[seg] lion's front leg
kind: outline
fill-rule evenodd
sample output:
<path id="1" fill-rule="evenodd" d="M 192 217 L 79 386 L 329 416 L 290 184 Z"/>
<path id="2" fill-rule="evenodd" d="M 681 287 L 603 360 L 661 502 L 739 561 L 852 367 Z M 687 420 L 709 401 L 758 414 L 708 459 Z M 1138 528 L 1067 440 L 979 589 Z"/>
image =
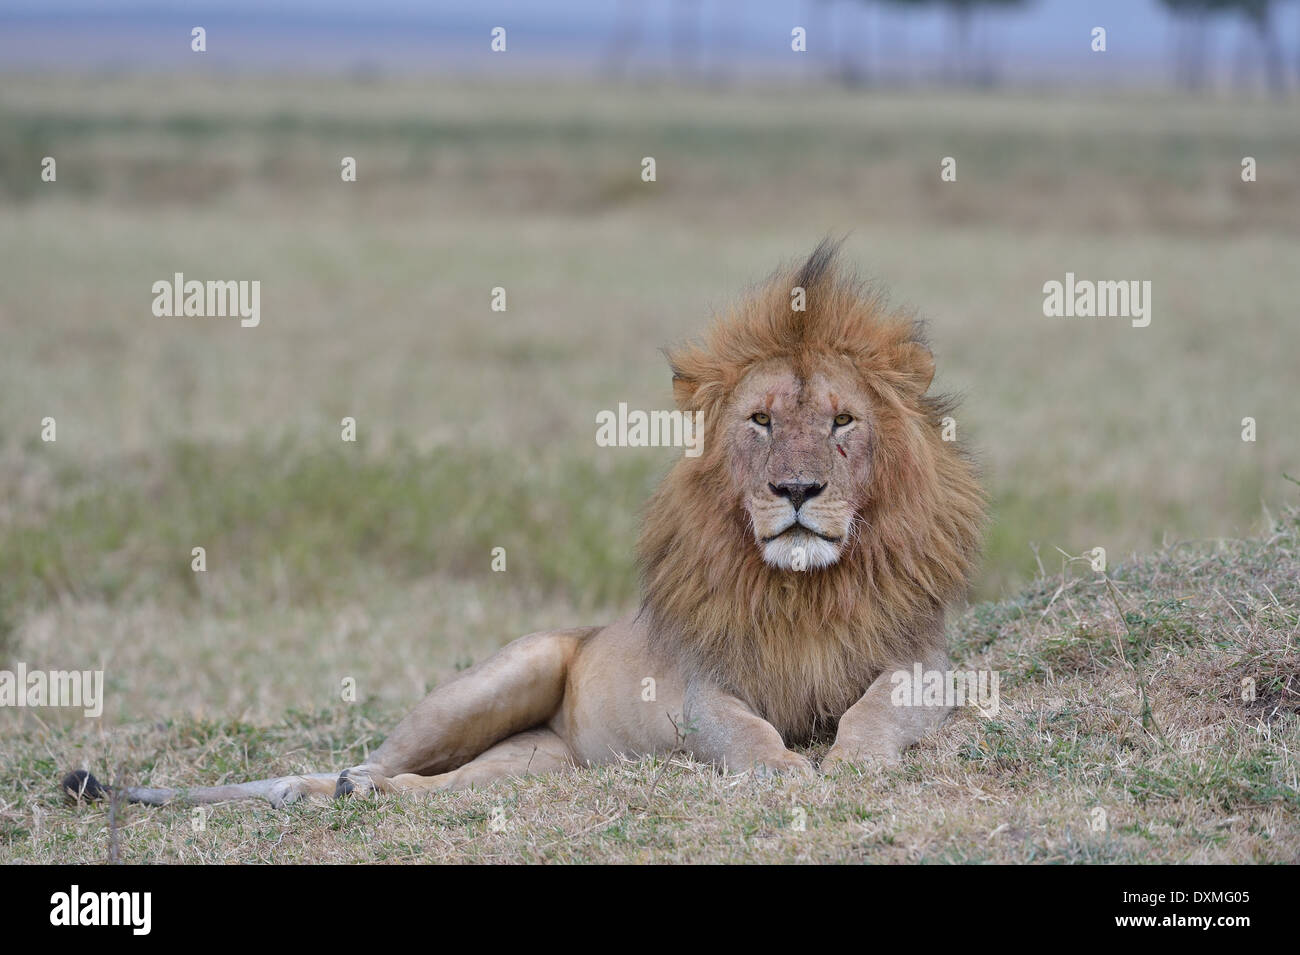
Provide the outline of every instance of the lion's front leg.
<path id="1" fill-rule="evenodd" d="M 775 727 L 737 697 L 708 682 L 698 681 L 688 687 L 684 702 L 685 718 L 690 731 L 683 746 L 697 759 L 717 764 L 729 771 L 753 770 L 763 774 L 783 772 L 811 774 L 813 769 L 809 759 L 787 748 Z"/>
<path id="2" fill-rule="evenodd" d="M 912 680 L 914 663 L 919 661 L 924 672 L 946 672 L 950 664 L 945 651 L 937 649 L 914 661 L 887 668 L 871 685 L 863 696 L 841 716 L 835 742 L 821 762 L 822 772 L 831 772 L 845 765 L 886 765 L 898 762 L 904 750 L 938 727 L 946 718 L 951 708 L 944 704 L 924 705 L 920 699 L 896 703 L 894 674 L 902 671 Z"/>

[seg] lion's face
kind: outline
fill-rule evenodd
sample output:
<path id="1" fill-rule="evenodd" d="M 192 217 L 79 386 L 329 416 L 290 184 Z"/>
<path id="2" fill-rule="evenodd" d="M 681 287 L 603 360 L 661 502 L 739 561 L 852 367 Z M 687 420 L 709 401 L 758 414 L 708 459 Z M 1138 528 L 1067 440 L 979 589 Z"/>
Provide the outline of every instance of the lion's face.
<path id="1" fill-rule="evenodd" d="M 797 571 L 829 566 L 838 561 L 855 528 L 855 520 L 871 475 L 872 413 L 867 394 L 850 364 L 828 358 L 801 379 L 788 359 L 774 359 L 753 367 L 739 382 L 729 403 L 726 437 L 730 472 L 766 563 L 774 567 Z"/>

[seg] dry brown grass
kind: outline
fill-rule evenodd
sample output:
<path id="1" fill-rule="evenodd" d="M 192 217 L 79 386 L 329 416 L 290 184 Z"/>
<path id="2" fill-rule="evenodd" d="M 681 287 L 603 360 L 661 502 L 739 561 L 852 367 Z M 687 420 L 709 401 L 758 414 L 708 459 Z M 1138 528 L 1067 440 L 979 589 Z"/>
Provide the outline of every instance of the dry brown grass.
<path id="1" fill-rule="evenodd" d="M 666 766 L 651 759 L 497 784 L 479 792 L 307 802 L 279 812 L 257 803 L 210 807 L 201 832 L 192 830 L 194 809 L 126 807 L 119 837 L 122 859 L 133 862 L 735 862 L 739 861 L 896 862 L 1300 862 L 1300 802 L 1296 754 L 1300 749 L 1300 522 L 1292 513 L 1264 540 L 1182 544 L 1112 568 L 1108 577 L 1067 565 L 1014 600 L 974 606 L 951 624 L 954 649 L 961 668 L 993 668 L 1002 674 L 1000 712 L 990 719 L 963 709 L 937 735 L 910 751 L 902 768 L 863 776 L 851 771 L 809 781 L 726 776 L 677 756 Z M 4 855 L 14 861 L 103 861 L 109 849 L 108 815 L 104 807 L 69 807 L 54 790 L 60 770 L 80 764 L 152 785 L 185 786 L 349 764 L 377 744 L 397 710 L 374 704 L 294 715 L 272 723 L 180 719 L 99 733 L 77 722 L 11 739 L 7 771 L 15 793 L 0 811 Z M 1255 699 L 1243 699 L 1241 680 L 1254 679 Z"/>

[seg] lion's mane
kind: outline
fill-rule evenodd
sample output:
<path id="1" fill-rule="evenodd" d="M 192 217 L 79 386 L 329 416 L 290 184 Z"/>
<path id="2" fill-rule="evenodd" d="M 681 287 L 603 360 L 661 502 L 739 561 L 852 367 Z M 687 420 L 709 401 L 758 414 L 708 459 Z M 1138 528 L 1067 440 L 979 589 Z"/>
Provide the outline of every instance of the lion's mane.
<path id="1" fill-rule="evenodd" d="M 703 414 L 704 453 L 678 460 L 647 505 L 638 547 L 643 593 L 642 613 L 649 616 L 654 642 L 677 656 L 689 678 L 708 678 L 746 701 L 790 742 L 812 739 L 833 730 L 837 719 L 886 667 L 912 660 L 943 638 L 932 624 L 947 604 L 967 591 L 979 548 L 986 501 L 969 456 L 958 443 L 941 440 L 942 420 L 956 406 L 948 397 L 924 395 L 933 367 L 912 314 L 890 311 L 882 297 L 836 265 L 837 246 L 824 241 L 801 267 L 783 270 L 715 321 L 703 340 L 668 350 L 678 405 Z M 872 473 L 851 539 L 834 566 L 800 572 L 775 569 L 764 561 L 729 473 L 720 423 L 736 384 L 753 364 L 784 356 L 801 376 L 823 356 L 850 356 L 874 405 Z M 806 311 L 791 310 L 791 288 L 805 288 Z M 917 369 L 916 355 L 924 355 L 925 369 Z"/>

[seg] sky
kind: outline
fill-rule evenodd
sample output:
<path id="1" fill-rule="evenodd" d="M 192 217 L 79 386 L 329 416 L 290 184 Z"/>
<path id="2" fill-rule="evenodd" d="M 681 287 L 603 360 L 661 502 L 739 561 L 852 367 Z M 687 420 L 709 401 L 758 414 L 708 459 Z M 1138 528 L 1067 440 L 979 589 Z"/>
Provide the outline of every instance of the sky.
<path id="1" fill-rule="evenodd" d="M 790 30 L 797 25 L 807 29 L 809 58 L 840 59 L 850 47 L 857 61 L 885 73 L 911 79 L 939 69 L 951 39 L 950 22 L 937 12 L 907 13 L 887 3 L 844 0 L 337 0 L 0 0 L 0 70 L 133 68 L 167 70 L 190 62 L 189 30 L 199 24 L 209 33 L 205 65 L 220 69 L 429 72 L 509 68 L 526 71 L 589 72 L 608 61 L 621 16 L 640 21 L 640 41 L 622 57 L 632 70 L 673 72 L 672 24 L 682 10 L 695 10 L 702 50 L 698 63 L 721 74 L 774 75 L 805 69 L 806 61 L 790 55 Z M 1004 78 L 1040 80 L 1092 78 L 1098 82 L 1170 76 L 1174 26 L 1158 0 L 1029 0 L 1013 11 L 988 14 L 979 19 L 974 40 Z M 1229 17 L 1212 30 L 1211 56 L 1223 68 L 1254 53 L 1251 36 Z M 1279 31 L 1289 64 L 1296 65 L 1300 30 L 1300 2 L 1278 4 Z M 489 58 L 489 33 L 494 26 L 507 27 L 509 59 Z M 1107 30 L 1107 52 L 1099 56 L 1089 49 L 1093 27 Z"/>

